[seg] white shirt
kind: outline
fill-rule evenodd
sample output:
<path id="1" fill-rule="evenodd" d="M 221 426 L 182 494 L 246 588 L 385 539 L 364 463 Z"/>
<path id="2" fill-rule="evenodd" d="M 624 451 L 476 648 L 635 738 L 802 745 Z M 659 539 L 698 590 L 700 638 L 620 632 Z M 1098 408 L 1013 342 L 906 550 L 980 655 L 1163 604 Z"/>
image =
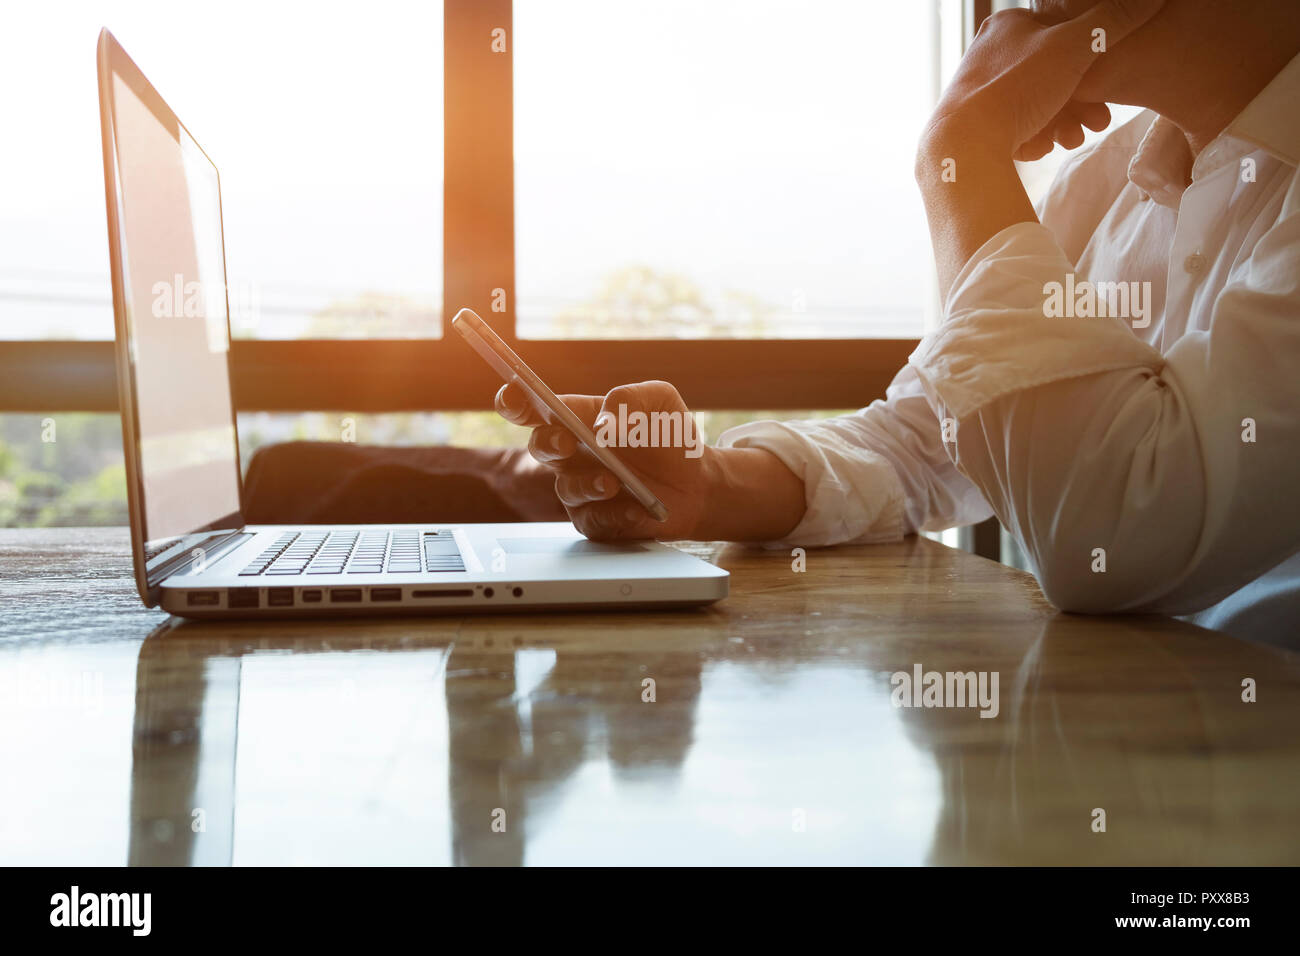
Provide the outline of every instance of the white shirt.
<path id="1" fill-rule="evenodd" d="M 1041 223 L 1018 223 L 998 233 L 970 258 L 955 281 L 940 328 L 924 338 L 882 399 L 850 415 L 822 421 L 756 422 L 727 431 L 719 444 L 768 448 L 806 483 L 807 513 L 783 545 L 892 540 L 904 534 L 976 522 L 995 514 L 1023 545 L 1048 599 L 1067 611 L 1201 613 L 1197 621 L 1244 637 L 1300 643 L 1300 122 L 1300 60 L 1297 56 L 1194 161 L 1184 135 L 1148 110 L 1065 163 L 1040 208 Z M 1049 283 L 1076 290 L 1083 281 L 1151 283 L 1148 320 L 1048 315 Z"/>

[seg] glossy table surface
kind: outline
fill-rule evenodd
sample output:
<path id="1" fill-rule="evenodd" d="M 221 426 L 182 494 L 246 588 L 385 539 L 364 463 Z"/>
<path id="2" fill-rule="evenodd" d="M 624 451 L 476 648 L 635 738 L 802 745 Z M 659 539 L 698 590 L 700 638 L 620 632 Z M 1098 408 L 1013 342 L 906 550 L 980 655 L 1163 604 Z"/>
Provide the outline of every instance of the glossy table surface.
<path id="1" fill-rule="evenodd" d="M 808 551 L 805 570 L 795 571 L 790 553 L 698 544 L 688 548 L 731 570 L 731 597 L 705 611 L 190 624 L 142 607 L 130 579 L 125 529 L 0 530 L 0 864 L 659 864 L 663 863 L 1114 864 L 1300 863 L 1300 657 L 1160 618 L 1086 618 L 1055 613 L 1028 575 L 928 541 Z M 971 707 L 896 707 L 892 673 L 926 671 L 998 674 L 997 715 Z M 1245 679 L 1255 681 L 1257 702 L 1242 701 Z"/>

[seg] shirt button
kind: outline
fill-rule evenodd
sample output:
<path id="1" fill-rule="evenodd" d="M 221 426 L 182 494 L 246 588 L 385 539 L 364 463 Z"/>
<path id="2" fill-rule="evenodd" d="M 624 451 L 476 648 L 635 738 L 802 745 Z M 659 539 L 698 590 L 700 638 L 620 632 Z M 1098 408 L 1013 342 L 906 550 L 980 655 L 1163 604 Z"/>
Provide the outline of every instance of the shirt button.
<path id="1" fill-rule="evenodd" d="M 1195 275 L 1203 272 L 1206 267 L 1206 258 L 1198 252 L 1188 255 L 1184 262 L 1185 271 L 1190 274 Z"/>

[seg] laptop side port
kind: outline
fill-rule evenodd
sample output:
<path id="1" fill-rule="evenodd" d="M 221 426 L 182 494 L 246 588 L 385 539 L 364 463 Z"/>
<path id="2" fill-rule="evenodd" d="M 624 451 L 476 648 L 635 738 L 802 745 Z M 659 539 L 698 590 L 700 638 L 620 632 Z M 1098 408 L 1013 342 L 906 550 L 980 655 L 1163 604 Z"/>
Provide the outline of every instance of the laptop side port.
<path id="1" fill-rule="evenodd" d="M 217 606 L 220 600 L 218 591 L 212 590 L 192 590 L 187 592 L 186 597 L 187 606 L 193 607 L 198 606 Z"/>
<path id="2" fill-rule="evenodd" d="M 394 587 L 386 587 L 382 588 L 370 588 L 370 600 L 373 602 L 395 602 L 401 600 L 401 589 Z"/>
<path id="3" fill-rule="evenodd" d="M 227 607 L 232 609 L 239 608 L 255 608 L 260 606 L 260 594 L 258 588 L 228 588 L 227 593 Z"/>
<path id="4" fill-rule="evenodd" d="M 440 598 L 463 597 L 473 597 L 474 593 L 472 589 L 442 589 L 438 590 L 426 589 L 412 591 L 412 598 Z"/>
<path id="5" fill-rule="evenodd" d="M 301 598 L 304 603 L 318 603 L 322 601 L 322 590 L 318 589 L 304 589 L 301 593 Z"/>
<path id="6" fill-rule="evenodd" d="M 268 606 L 292 606 L 294 603 L 294 589 L 290 587 L 285 587 L 281 588 L 267 588 Z"/>
<path id="7" fill-rule="evenodd" d="M 349 603 L 360 602 L 362 598 L 362 593 L 360 588 L 332 588 L 329 593 L 331 603 Z"/>

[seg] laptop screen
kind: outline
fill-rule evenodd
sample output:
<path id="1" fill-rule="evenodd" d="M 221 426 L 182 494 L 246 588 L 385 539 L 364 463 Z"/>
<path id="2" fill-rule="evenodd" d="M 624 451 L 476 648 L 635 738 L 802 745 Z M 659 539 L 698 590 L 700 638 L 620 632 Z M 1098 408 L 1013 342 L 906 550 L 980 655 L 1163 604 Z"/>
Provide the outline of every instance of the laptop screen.
<path id="1" fill-rule="evenodd" d="M 183 536 L 205 529 L 231 526 L 240 511 L 240 472 L 228 367 L 229 339 L 219 184 L 215 167 L 129 61 L 114 67 L 109 84 L 122 285 L 128 357 L 132 367 L 140 504 L 146 552 L 151 556 Z"/>

